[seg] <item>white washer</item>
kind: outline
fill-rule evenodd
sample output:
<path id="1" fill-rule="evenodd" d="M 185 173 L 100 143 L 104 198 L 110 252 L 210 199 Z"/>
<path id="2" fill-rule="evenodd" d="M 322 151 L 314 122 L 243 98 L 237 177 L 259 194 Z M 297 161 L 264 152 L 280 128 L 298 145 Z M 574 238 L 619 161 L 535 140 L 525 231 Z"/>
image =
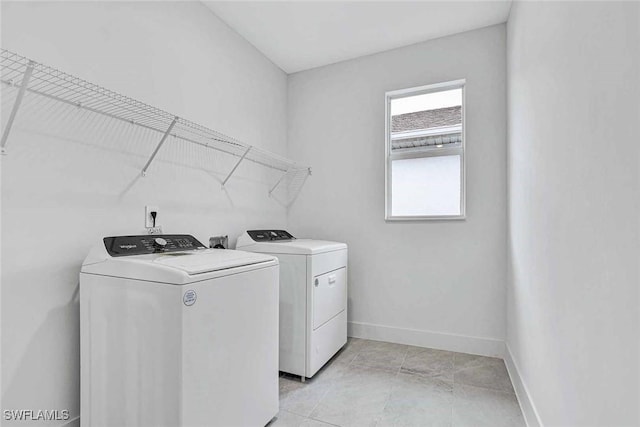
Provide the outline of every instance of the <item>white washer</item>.
<path id="1" fill-rule="evenodd" d="M 301 376 L 302 380 L 312 376 L 337 352 L 347 343 L 347 245 L 343 243 L 306 239 L 297 239 L 284 230 L 249 230 L 239 237 L 236 247 L 242 250 L 274 255 L 280 260 L 280 347 L 279 362 L 281 371 Z"/>
<path id="2" fill-rule="evenodd" d="M 191 235 L 147 236 L 108 237 L 90 252 L 83 264 L 80 275 L 81 343 L 81 426 L 168 426 L 264 426 L 278 413 L 278 260 L 272 256 L 220 249 L 207 249 Z"/>

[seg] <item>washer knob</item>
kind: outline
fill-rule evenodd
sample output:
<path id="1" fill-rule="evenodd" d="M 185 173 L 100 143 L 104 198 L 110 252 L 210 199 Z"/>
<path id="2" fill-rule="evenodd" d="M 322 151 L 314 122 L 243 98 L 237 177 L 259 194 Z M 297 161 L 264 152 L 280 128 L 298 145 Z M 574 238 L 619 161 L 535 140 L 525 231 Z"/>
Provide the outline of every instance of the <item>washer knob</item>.
<path id="1" fill-rule="evenodd" d="M 167 241 L 165 239 L 161 238 L 155 238 L 154 241 L 154 246 L 161 248 L 165 247 L 167 245 Z"/>

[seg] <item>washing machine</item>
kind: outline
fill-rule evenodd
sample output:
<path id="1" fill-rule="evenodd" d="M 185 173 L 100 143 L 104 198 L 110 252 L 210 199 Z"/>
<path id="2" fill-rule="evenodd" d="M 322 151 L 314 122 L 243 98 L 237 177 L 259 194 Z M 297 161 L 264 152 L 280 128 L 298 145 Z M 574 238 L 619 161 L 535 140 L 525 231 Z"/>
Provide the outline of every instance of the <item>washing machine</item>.
<path id="1" fill-rule="evenodd" d="M 90 251 L 82 266 L 80 276 L 81 387 L 81 425 L 86 427 L 235 426 L 264 426 L 277 414 L 279 405 L 278 386 L 278 260 L 274 256 L 221 249 L 208 249 L 191 235 L 143 235 L 108 237 Z"/>
<path id="2" fill-rule="evenodd" d="M 236 248 L 243 250 L 276 256 L 280 263 L 280 305 L 279 366 L 281 371 L 300 376 L 302 381 L 313 376 L 322 366 L 347 343 L 347 277 L 348 249 L 345 243 L 306 239 L 297 239 L 285 230 L 250 230 L 242 234 L 237 241 Z"/>

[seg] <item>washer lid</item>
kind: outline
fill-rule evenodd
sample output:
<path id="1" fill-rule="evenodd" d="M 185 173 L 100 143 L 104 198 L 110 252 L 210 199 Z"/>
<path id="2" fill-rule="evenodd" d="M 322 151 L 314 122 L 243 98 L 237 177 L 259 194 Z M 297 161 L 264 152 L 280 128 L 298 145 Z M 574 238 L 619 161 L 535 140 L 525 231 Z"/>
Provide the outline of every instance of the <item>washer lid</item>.
<path id="1" fill-rule="evenodd" d="M 271 261 L 271 257 L 258 254 L 232 250 L 215 249 L 213 250 L 187 252 L 179 252 L 163 254 L 152 260 L 152 262 L 183 271 L 190 275 L 192 275 L 250 265 Z"/>
<path id="2" fill-rule="evenodd" d="M 266 242 L 257 242 L 244 246 L 238 245 L 238 249 L 255 252 L 260 252 L 272 254 L 293 254 L 312 255 L 321 253 L 347 249 L 346 243 L 308 239 L 296 239 L 294 240 Z"/>
<path id="3" fill-rule="evenodd" d="M 92 249 L 86 258 L 81 269 L 81 273 L 86 274 L 148 281 L 171 284 L 185 284 L 272 266 L 278 266 L 277 258 L 269 255 L 222 249 L 212 249 L 190 250 L 127 256 L 111 256 L 106 250 L 104 245 L 98 245 Z"/>

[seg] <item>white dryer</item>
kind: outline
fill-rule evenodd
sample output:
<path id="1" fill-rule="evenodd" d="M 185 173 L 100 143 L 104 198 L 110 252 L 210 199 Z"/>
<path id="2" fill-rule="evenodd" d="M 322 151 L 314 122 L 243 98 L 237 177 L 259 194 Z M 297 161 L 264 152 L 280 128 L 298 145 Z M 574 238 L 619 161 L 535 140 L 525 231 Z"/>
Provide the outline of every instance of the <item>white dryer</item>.
<path id="1" fill-rule="evenodd" d="M 191 235 L 108 237 L 90 252 L 83 264 L 80 276 L 81 346 L 81 426 L 155 427 L 208 426 L 264 426 L 278 413 L 278 260 L 272 256 L 230 250 L 208 249 Z"/>
<path id="2" fill-rule="evenodd" d="M 280 314 L 279 365 L 281 371 L 300 376 L 303 380 L 311 377 L 337 352 L 347 343 L 347 245 L 343 243 L 306 239 L 297 239 L 284 230 L 249 230 L 239 237 L 236 247 L 242 250 L 278 256 L 280 264 Z"/>

